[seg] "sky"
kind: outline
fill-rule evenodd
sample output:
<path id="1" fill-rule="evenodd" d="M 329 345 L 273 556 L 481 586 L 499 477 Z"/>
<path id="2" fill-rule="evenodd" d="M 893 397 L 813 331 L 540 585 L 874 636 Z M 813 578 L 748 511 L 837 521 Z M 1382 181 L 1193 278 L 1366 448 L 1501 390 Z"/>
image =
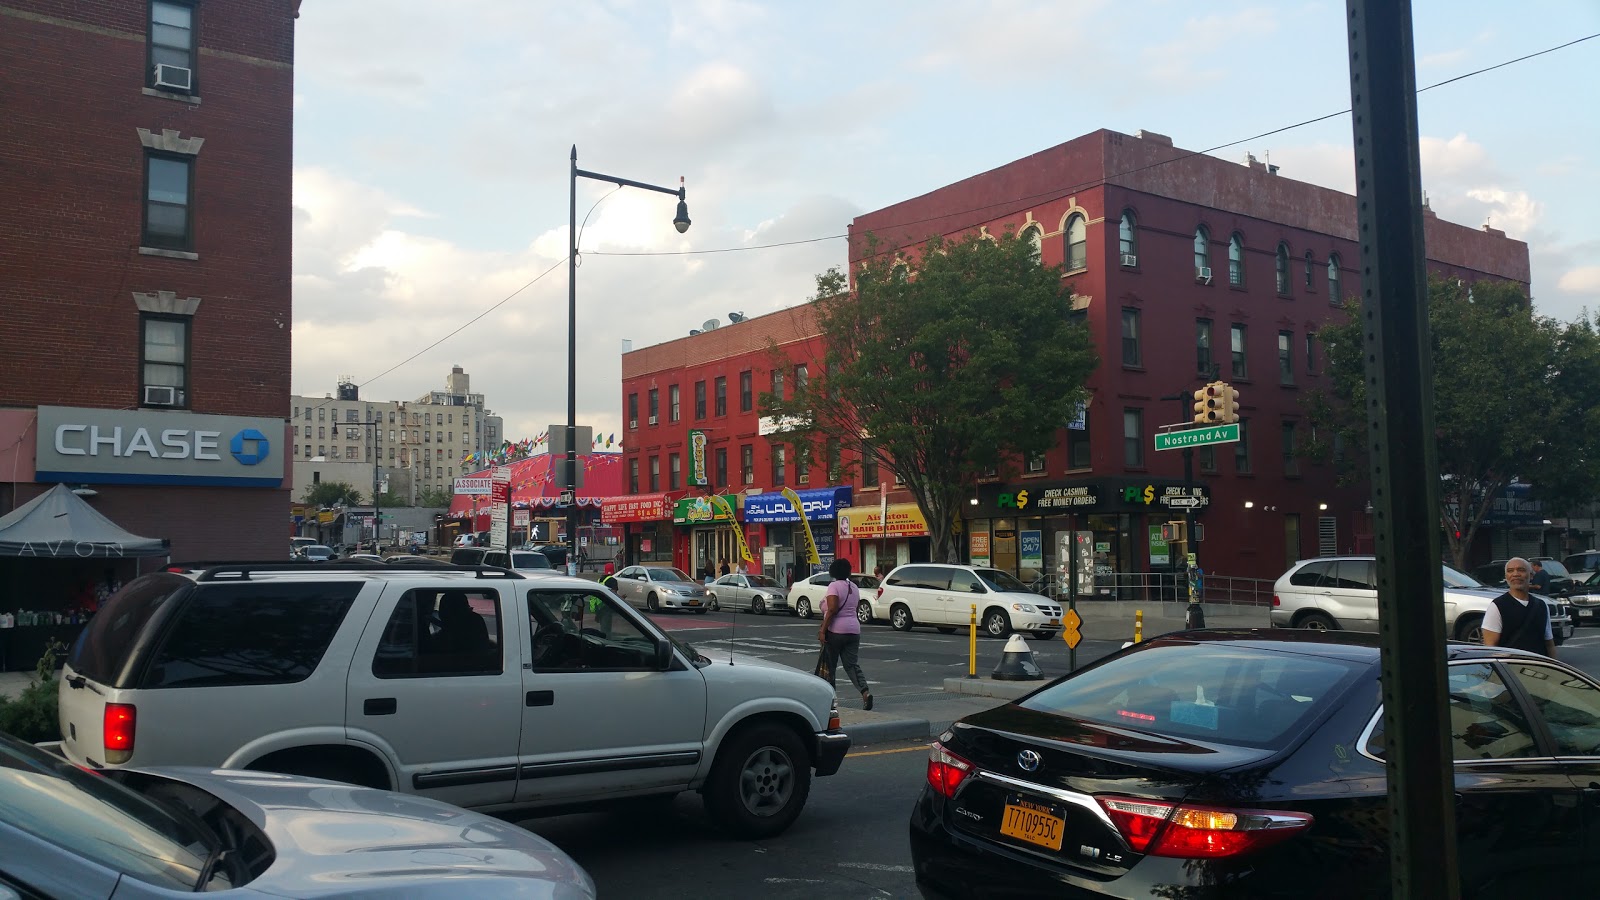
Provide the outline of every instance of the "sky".
<path id="1" fill-rule="evenodd" d="M 514 441 L 566 421 L 569 155 L 576 145 L 581 169 L 686 190 L 692 228 L 675 232 L 673 197 L 589 180 L 578 181 L 577 418 L 600 434 L 621 432 L 620 351 L 669 341 L 735 311 L 752 317 L 805 302 L 819 273 L 844 264 L 850 219 L 1103 128 L 1164 133 L 1183 149 L 1206 150 L 1350 107 L 1344 2 L 1210 3 L 1145 0 L 746 2 L 739 0 L 451 0 L 305 0 L 296 27 L 294 206 L 294 393 L 319 397 L 348 376 L 369 400 L 409 400 L 442 386 L 452 365 L 462 365 Z M 1600 37 L 1419 94 L 1423 188 L 1440 217 L 1474 227 L 1487 223 L 1530 245 L 1535 313 L 1568 321 L 1600 309 Z M 1600 33 L 1598 0 L 1535 0 L 1521 7 L 1480 0 L 1413 0 L 1417 82 L 1422 87 Z M 1353 193 L 1352 125 L 1348 114 L 1214 152 L 1236 162 L 1247 152 L 1281 167 L 1280 175 Z"/>

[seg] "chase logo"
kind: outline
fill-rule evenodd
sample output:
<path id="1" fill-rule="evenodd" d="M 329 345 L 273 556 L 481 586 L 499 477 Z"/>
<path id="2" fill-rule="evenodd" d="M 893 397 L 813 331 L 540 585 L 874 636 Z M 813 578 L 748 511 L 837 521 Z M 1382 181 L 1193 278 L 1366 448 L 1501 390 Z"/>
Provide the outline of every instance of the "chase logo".
<path id="1" fill-rule="evenodd" d="M 250 466 L 256 465 L 266 459 L 270 453 L 270 441 L 257 429 L 244 429 L 233 436 L 230 443 L 231 454 L 240 464 Z"/>

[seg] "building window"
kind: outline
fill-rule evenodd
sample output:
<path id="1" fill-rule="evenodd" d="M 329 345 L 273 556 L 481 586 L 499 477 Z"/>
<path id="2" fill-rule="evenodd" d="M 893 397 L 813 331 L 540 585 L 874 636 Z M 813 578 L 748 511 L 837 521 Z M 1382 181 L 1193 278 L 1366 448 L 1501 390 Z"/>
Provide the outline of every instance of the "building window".
<path id="1" fill-rule="evenodd" d="M 720 376 L 715 379 L 714 386 L 714 415 L 719 417 L 727 415 L 727 385 L 725 376 Z"/>
<path id="2" fill-rule="evenodd" d="M 319 439 L 326 439 L 326 426 L 318 426 L 318 435 Z"/>
<path id="3" fill-rule="evenodd" d="M 1026 468 L 1027 473 L 1043 473 L 1046 469 L 1046 457 L 1044 453 L 1031 454 L 1027 459 Z"/>
<path id="4" fill-rule="evenodd" d="M 1142 468 L 1144 464 L 1143 420 L 1142 409 L 1130 408 L 1124 410 L 1124 447 L 1125 465 L 1130 468 Z"/>
<path id="5" fill-rule="evenodd" d="M 1121 314 L 1121 343 L 1122 365 L 1129 367 L 1140 367 L 1142 363 L 1139 329 L 1139 311 L 1131 308 L 1123 308 Z"/>
<path id="6" fill-rule="evenodd" d="M 1074 214 L 1068 219 L 1065 230 L 1065 252 L 1066 270 L 1071 271 L 1085 269 L 1087 265 L 1086 238 L 1086 219 L 1080 214 Z"/>
<path id="7" fill-rule="evenodd" d="M 639 461 L 637 458 L 629 459 L 629 494 L 639 494 Z"/>
<path id="8" fill-rule="evenodd" d="M 1230 239 L 1228 251 L 1229 271 L 1229 285 L 1236 286 L 1244 286 L 1244 260 L 1243 256 L 1244 250 L 1242 236 L 1235 232 Z"/>
<path id="9" fill-rule="evenodd" d="M 317 452 L 317 457 L 326 457 L 326 445 L 318 445 Z"/>
<path id="10" fill-rule="evenodd" d="M 743 484 L 748 485 L 754 484 L 753 445 L 747 444 L 741 446 L 741 480 Z"/>
<path id="11" fill-rule="evenodd" d="M 1251 468 L 1249 438 L 1249 420 L 1242 419 L 1238 422 L 1239 430 L 1239 440 L 1234 443 L 1234 451 L 1236 471 L 1240 474 L 1250 474 Z"/>
<path id="12" fill-rule="evenodd" d="M 740 373 L 739 392 L 740 412 L 750 412 L 753 408 L 753 374 L 749 369 Z"/>
<path id="13" fill-rule="evenodd" d="M 775 400 L 781 402 L 784 398 L 784 372 L 779 369 L 775 369 L 770 372 L 771 378 L 771 392 Z"/>
<path id="14" fill-rule="evenodd" d="M 681 456 L 677 453 L 671 453 L 669 457 L 668 490 L 676 490 L 679 488 L 681 476 Z"/>
<path id="15" fill-rule="evenodd" d="M 1233 378 L 1242 380 L 1248 378 L 1247 360 L 1245 351 L 1246 341 L 1246 325 L 1236 323 L 1231 326 L 1231 353 L 1232 359 L 1231 370 Z"/>
<path id="16" fill-rule="evenodd" d="M 1199 226 L 1195 232 L 1194 241 L 1194 261 L 1196 278 L 1206 280 L 1208 284 L 1211 276 L 1210 265 L 1210 242 L 1208 230 L 1203 226 Z"/>
<path id="17" fill-rule="evenodd" d="M 1283 421 L 1282 426 L 1282 450 L 1285 476 L 1298 476 L 1299 474 L 1296 452 L 1296 423 L 1292 421 Z"/>
<path id="18" fill-rule="evenodd" d="M 1042 263 L 1042 232 L 1039 227 L 1030 225 L 1022 232 L 1022 239 L 1029 245 L 1031 258 L 1037 264 Z"/>
<path id="19" fill-rule="evenodd" d="M 653 425 L 657 424 L 659 413 L 659 389 L 649 389 L 647 398 L 648 424 Z"/>
<path id="20" fill-rule="evenodd" d="M 774 486 L 784 486 L 787 482 L 787 468 L 786 447 L 780 444 L 771 446 L 772 482 Z"/>
<path id="21" fill-rule="evenodd" d="M 1284 243 L 1280 243 L 1277 248 L 1276 261 L 1276 280 L 1277 292 L 1282 295 L 1287 295 L 1290 291 L 1290 260 L 1288 246 Z"/>
<path id="22" fill-rule="evenodd" d="M 809 378 L 808 367 L 804 364 L 800 364 L 795 366 L 794 375 L 794 394 L 797 398 L 801 397 L 807 392 L 809 385 Z"/>
<path id="23" fill-rule="evenodd" d="M 680 421 L 680 390 L 677 384 L 669 386 L 669 421 L 675 423 Z"/>
<path id="24" fill-rule="evenodd" d="M 193 182 L 194 159 L 152 153 L 146 155 L 146 194 L 145 215 L 141 240 L 143 246 L 186 251 L 192 249 L 193 233 L 190 201 Z"/>
<path id="25" fill-rule="evenodd" d="M 303 446 L 303 454 L 306 458 L 310 458 L 312 455 L 312 446 L 308 444 Z"/>
<path id="26" fill-rule="evenodd" d="M 811 450 L 811 445 L 804 443 L 795 444 L 795 466 L 797 483 L 809 483 L 809 477 Z"/>
<path id="27" fill-rule="evenodd" d="M 1340 263 L 1339 258 L 1336 254 L 1330 256 L 1327 267 L 1329 299 L 1331 304 L 1337 306 L 1343 303 L 1340 281 Z"/>
<path id="28" fill-rule="evenodd" d="M 841 442 L 836 438 L 828 438 L 825 444 L 827 475 L 829 483 L 838 483 L 842 475 L 842 458 Z"/>
<path id="29" fill-rule="evenodd" d="M 1199 448 L 1198 458 L 1201 472 L 1212 473 L 1216 472 L 1217 467 L 1216 456 L 1216 449 L 1214 445 L 1210 445 Z"/>
<path id="30" fill-rule="evenodd" d="M 656 492 L 660 490 L 660 461 L 659 456 L 651 456 L 648 461 L 649 463 L 649 492 Z"/>
<path id="31" fill-rule="evenodd" d="M 706 382 L 702 380 L 695 383 L 695 420 L 702 420 L 706 418 L 707 410 L 707 395 Z"/>
<path id="32" fill-rule="evenodd" d="M 1138 261 L 1137 224 L 1134 216 L 1131 211 L 1124 210 L 1119 225 L 1119 248 L 1121 265 L 1130 267 L 1136 266 Z"/>
<path id="33" fill-rule="evenodd" d="M 1280 331 L 1278 335 L 1278 358 L 1280 369 L 1280 383 L 1284 385 L 1294 385 L 1294 370 L 1292 360 L 1292 345 L 1293 337 L 1292 332 Z"/>
<path id="34" fill-rule="evenodd" d="M 1313 286 L 1313 255 L 1311 251 L 1307 250 L 1304 257 L 1304 274 L 1305 288 L 1308 292 L 1312 290 Z"/>
<path id="35" fill-rule="evenodd" d="M 861 458 L 861 469 L 863 489 L 869 489 L 879 484 L 879 466 L 875 450 L 869 442 L 863 441 L 860 448 Z"/>
<path id="36" fill-rule="evenodd" d="M 724 488 L 728 486 L 728 457 L 727 448 L 720 447 L 715 450 L 714 458 L 715 462 L 714 476 L 716 488 Z"/>
<path id="37" fill-rule="evenodd" d="M 356 460 L 358 457 L 358 449 L 354 446 L 348 446 L 344 449 L 346 450 L 345 455 L 346 460 Z"/>
<path id="38" fill-rule="evenodd" d="M 1196 319 L 1196 348 L 1197 374 L 1203 377 L 1212 377 L 1213 373 L 1212 332 L 1212 319 Z"/>
<path id="39" fill-rule="evenodd" d="M 150 5 L 146 83 L 150 87 L 182 93 L 194 93 L 194 9 L 186 4 L 155 0 Z"/>
<path id="40" fill-rule="evenodd" d="M 142 350 L 141 354 L 142 384 L 140 404 L 181 407 L 188 407 L 189 330 L 191 321 L 186 317 L 174 318 L 145 315 L 142 319 Z"/>
<path id="41" fill-rule="evenodd" d="M 346 421 L 352 423 L 360 422 L 360 410 L 351 409 L 346 411 Z"/>
<path id="42" fill-rule="evenodd" d="M 1082 416 L 1083 428 L 1068 428 L 1067 434 L 1068 469 L 1091 469 L 1090 416 L 1086 408 Z"/>
<path id="43" fill-rule="evenodd" d="M 638 426 L 638 397 L 637 393 L 629 393 L 627 403 L 628 425 L 629 429 L 636 429 Z"/>
<path id="44" fill-rule="evenodd" d="M 1315 356 L 1316 340 L 1316 332 L 1307 332 L 1305 336 L 1305 347 L 1306 371 L 1308 375 L 1312 375 L 1316 374 Z"/>

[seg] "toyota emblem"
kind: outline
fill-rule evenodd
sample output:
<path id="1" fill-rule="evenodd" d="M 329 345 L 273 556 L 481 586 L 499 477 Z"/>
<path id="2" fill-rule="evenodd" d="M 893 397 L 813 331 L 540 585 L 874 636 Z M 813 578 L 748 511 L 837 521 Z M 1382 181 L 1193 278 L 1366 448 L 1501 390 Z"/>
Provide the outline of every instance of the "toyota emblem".
<path id="1" fill-rule="evenodd" d="M 1032 749 L 1022 751 L 1018 754 L 1017 761 L 1020 768 L 1027 772 L 1033 772 L 1037 770 L 1041 762 L 1041 755 Z"/>

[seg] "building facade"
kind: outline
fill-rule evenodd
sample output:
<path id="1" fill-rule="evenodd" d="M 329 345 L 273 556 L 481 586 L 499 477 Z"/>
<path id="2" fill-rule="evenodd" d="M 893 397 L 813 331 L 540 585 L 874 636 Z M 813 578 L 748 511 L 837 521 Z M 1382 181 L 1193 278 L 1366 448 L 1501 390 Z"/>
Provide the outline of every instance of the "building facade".
<path id="1" fill-rule="evenodd" d="M 0 191 L 15 214 L 0 226 L 0 514 L 63 482 L 72 482 L 97 510 L 133 534 L 169 539 L 173 557 L 188 559 L 282 558 L 287 533 L 291 298 L 291 197 L 294 28 L 299 2 L 141 0 L 80 4 L 27 0 L 0 0 L 0 54 L 14 63 L 0 69 L 7 127 L 0 137 Z"/>

